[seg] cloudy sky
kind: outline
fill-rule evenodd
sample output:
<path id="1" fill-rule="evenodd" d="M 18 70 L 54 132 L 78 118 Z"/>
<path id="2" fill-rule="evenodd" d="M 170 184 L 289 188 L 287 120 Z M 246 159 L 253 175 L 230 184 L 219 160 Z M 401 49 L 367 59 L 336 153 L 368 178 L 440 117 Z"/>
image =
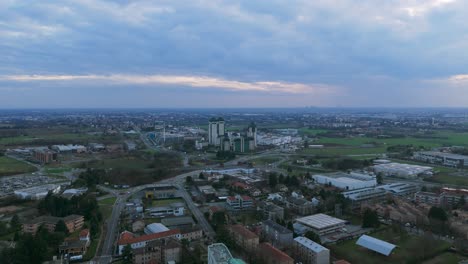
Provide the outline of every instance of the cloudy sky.
<path id="1" fill-rule="evenodd" d="M 254 0 L 163 0 L 157 1 L 105 0 L 0 0 L 0 108 L 123 107 L 292 107 L 315 106 L 389 107 L 468 106 L 468 0 Z"/>

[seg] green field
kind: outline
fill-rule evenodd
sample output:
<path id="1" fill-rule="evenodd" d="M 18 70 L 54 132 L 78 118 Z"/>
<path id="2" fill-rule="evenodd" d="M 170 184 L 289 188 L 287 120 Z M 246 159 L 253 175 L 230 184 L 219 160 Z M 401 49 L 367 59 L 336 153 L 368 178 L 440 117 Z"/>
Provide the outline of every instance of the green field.
<path id="1" fill-rule="evenodd" d="M 442 252 L 451 246 L 447 242 L 435 241 L 427 242 L 423 237 L 408 235 L 405 233 L 399 234 L 394 232 L 390 229 L 387 229 L 370 235 L 396 245 L 397 247 L 390 256 L 384 256 L 357 245 L 356 244 L 357 239 L 347 241 L 334 245 L 330 245 L 330 251 L 337 257 L 345 259 L 352 263 L 368 264 L 383 263 L 418 263 L 416 262 L 409 262 L 415 257 L 415 252 L 421 252 L 425 246 L 425 249 L 428 254 L 437 254 L 437 252 Z"/>
<path id="2" fill-rule="evenodd" d="M 33 172 L 37 170 L 35 167 L 24 162 L 4 156 L 3 156 L 1 157 L 0 158 L 0 176 L 5 176 L 18 174 L 27 173 Z"/>
<path id="3" fill-rule="evenodd" d="M 468 257 L 464 257 L 460 255 L 455 254 L 455 253 L 446 252 L 444 253 L 427 261 L 423 262 L 423 264 L 456 264 L 463 260 L 468 260 Z"/>
<path id="4" fill-rule="evenodd" d="M 108 198 L 101 200 L 98 201 L 99 208 L 102 214 L 103 218 L 104 219 L 108 219 L 112 213 L 112 210 L 115 203 L 116 199 L 115 197 L 112 197 Z"/>
<path id="5" fill-rule="evenodd" d="M 315 155 L 334 156 L 354 155 L 373 154 L 382 154 L 386 152 L 386 148 L 384 147 L 361 148 L 357 147 L 326 147 L 324 148 L 311 148 L 303 149 L 299 152 L 297 153 L 302 154 L 311 154 Z"/>
<path id="6" fill-rule="evenodd" d="M 91 162 L 87 162 L 87 167 L 91 168 L 102 169 L 111 169 L 109 168 L 116 169 L 147 169 L 150 164 L 150 162 L 145 160 L 133 157 L 129 157 L 127 158 L 120 158 L 110 159 L 98 160 Z"/>
<path id="7" fill-rule="evenodd" d="M 179 198 L 176 198 L 172 199 L 163 199 L 153 200 L 152 202 L 152 206 L 156 207 L 157 206 L 165 206 L 169 205 L 173 203 L 180 202 L 184 202 L 184 200 Z"/>
<path id="8" fill-rule="evenodd" d="M 320 129 L 315 129 L 305 128 L 301 128 L 298 130 L 300 134 L 310 136 L 314 136 L 320 133 L 326 133 L 327 131 L 328 130 Z"/>
<path id="9" fill-rule="evenodd" d="M 432 177 L 425 179 L 425 181 L 439 183 L 443 184 L 447 184 L 463 186 L 468 186 L 468 177 L 460 176 L 452 176 L 444 174 L 439 174 Z"/>
<path id="10" fill-rule="evenodd" d="M 280 160 L 281 160 L 281 158 L 276 156 L 267 156 L 269 157 L 265 157 L 257 158 L 249 160 L 249 162 L 252 162 L 256 164 L 254 165 L 264 165 L 274 163 Z"/>
<path id="11" fill-rule="evenodd" d="M 434 137 L 432 138 L 404 137 L 400 138 L 376 138 L 362 137 L 340 138 L 330 138 L 326 137 L 320 138 L 313 143 L 318 144 L 343 145 L 354 146 L 359 146 L 365 144 L 371 144 L 382 145 L 386 147 L 394 145 L 409 145 L 429 147 L 429 148 L 438 147 L 445 145 L 449 146 L 454 145 L 468 146 L 468 133 L 461 133 L 445 131 L 439 131 L 430 136 Z"/>

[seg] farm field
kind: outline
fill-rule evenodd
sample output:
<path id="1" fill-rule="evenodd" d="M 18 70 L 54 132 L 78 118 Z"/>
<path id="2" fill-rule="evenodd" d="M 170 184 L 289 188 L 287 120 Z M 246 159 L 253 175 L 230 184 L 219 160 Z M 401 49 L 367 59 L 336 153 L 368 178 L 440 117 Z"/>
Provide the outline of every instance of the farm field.
<path id="1" fill-rule="evenodd" d="M 34 172 L 37 170 L 35 167 L 24 162 L 11 158 L 5 156 L 1 156 L 3 157 L 0 157 L 0 176 L 5 176 L 18 174 Z"/>
<path id="2" fill-rule="evenodd" d="M 468 257 L 464 257 L 460 255 L 458 255 L 454 253 L 447 252 L 442 254 L 441 254 L 434 258 L 430 260 L 423 262 L 423 264 L 454 264 L 458 263 L 463 260 L 468 260 Z"/>
<path id="3" fill-rule="evenodd" d="M 464 186 L 468 186 L 468 176 L 454 176 L 443 174 L 439 174 L 432 177 L 425 179 L 425 181 L 438 183 L 455 185 Z"/>
<path id="4" fill-rule="evenodd" d="M 423 247 L 427 247 L 432 250 L 425 250 L 431 254 L 437 255 L 437 252 L 442 252 L 449 248 L 449 244 L 445 242 L 435 241 L 425 241 L 425 238 L 417 236 L 409 235 L 405 233 L 400 234 L 393 232 L 390 228 L 370 235 L 396 245 L 397 247 L 390 256 L 384 256 L 357 245 L 356 244 L 357 239 L 346 241 L 329 247 L 335 256 L 348 260 L 352 263 L 368 264 L 383 263 L 419 263 L 414 259 L 415 257 L 414 252 L 424 252 Z"/>

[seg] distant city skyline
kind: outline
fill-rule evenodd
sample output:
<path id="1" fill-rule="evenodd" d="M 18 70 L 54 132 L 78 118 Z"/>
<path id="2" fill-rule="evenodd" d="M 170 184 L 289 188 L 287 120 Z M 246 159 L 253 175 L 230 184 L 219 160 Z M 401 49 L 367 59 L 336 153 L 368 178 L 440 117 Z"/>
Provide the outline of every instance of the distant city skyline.
<path id="1" fill-rule="evenodd" d="M 468 2 L 459 0 L 331 1 L 230 1 L 224 0 L 168 1 L 106 1 L 102 0 L 34 1 L 5 0 L 0 2 L 0 109 L 9 108 L 165 108 L 320 107 L 468 107 Z"/>

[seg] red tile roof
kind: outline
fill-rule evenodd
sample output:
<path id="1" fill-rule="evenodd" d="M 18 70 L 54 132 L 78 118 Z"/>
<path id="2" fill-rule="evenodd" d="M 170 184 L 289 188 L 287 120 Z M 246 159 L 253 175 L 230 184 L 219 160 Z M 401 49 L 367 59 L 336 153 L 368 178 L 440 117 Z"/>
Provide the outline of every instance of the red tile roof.
<path id="1" fill-rule="evenodd" d="M 247 189 L 252 188 L 250 186 L 244 183 L 240 182 L 234 182 L 232 185 L 236 187 L 244 189 Z"/>
<path id="2" fill-rule="evenodd" d="M 242 199 L 245 200 L 251 200 L 253 199 L 249 196 L 242 196 Z"/>
<path id="3" fill-rule="evenodd" d="M 294 261 L 291 257 L 282 251 L 276 248 L 269 243 L 262 243 L 260 244 L 259 245 L 259 251 L 260 251 L 265 255 L 269 256 L 273 259 L 277 260 L 279 262 L 285 262 Z"/>
<path id="4" fill-rule="evenodd" d="M 89 229 L 85 229 L 81 230 L 81 231 L 79 235 L 80 239 L 82 237 L 87 237 L 89 234 Z"/>
<path id="5" fill-rule="evenodd" d="M 181 233 L 179 229 L 172 229 L 174 230 L 170 230 L 162 232 L 152 234 L 144 235 L 137 237 L 130 237 L 123 233 L 127 232 L 133 235 L 133 234 L 127 231 L 123 232 L 118 242 L 119 245 L 123 245 L 130 244 L 147 241 L 150 241 L 162 238 L 174 236 Z"/>
<path id="6" fill-rule="evenodd" d="M 254 233 L 249 230 L 243 226 L 241 225 L 234 225 L 230 226 L 230 228 L 233 233 L 237 233 L 241 235 L 244 239 L 251 239 L 258 238 L 258 236 Z"/>

